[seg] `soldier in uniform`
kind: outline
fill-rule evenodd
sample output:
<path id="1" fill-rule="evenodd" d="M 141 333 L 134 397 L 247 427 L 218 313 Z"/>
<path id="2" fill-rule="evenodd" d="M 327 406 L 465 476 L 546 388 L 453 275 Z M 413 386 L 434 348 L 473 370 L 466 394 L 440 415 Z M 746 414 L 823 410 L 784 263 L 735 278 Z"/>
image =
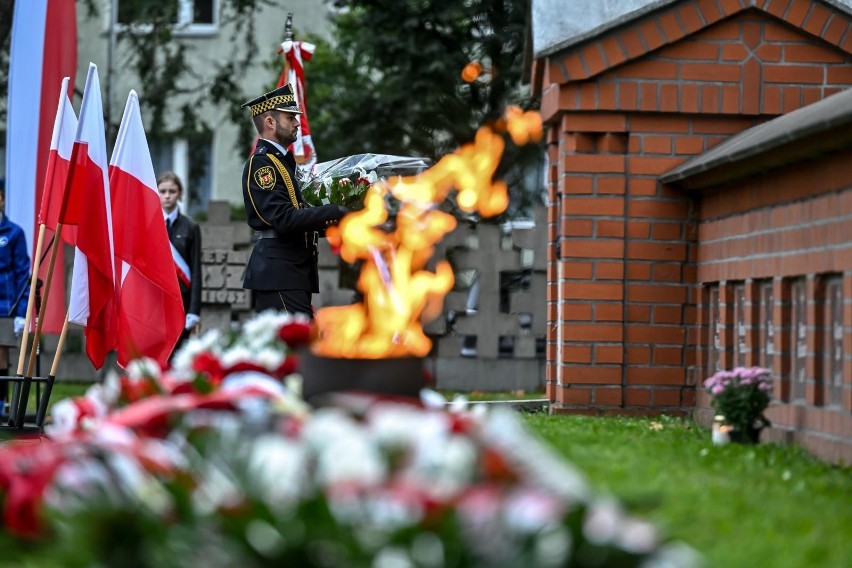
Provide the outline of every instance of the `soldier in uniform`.
<path id="1" fill-rule="evenodd" d="M 250 109 L 259 138 L 255 150 L 245 164 L 242 178 L 244 202 L 249 226 L 257 231 L 257 240 L 248 262 L 243 283 L 244 288 L 253 290 L 255 311 L 273 309 L 312 316 L 311 295 L 318 292 L 317 239 L 326 228 L 337 223 L 349 209 L 333 204 L 311 207 L 304 202 L 296 176 L 296 160 L 287 149 L 296 139 L 299 126 L 298 115 L 302 113 L 288 84 L 243 104 Z"/>

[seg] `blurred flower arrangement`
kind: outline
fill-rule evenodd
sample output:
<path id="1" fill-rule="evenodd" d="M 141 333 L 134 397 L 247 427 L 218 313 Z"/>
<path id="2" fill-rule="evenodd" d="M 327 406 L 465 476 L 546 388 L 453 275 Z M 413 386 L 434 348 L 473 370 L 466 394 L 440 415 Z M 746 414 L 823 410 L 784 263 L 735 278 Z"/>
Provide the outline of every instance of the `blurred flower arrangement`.
<path id="1" fill-rule="evenodd" d="M 187 343 L 167 370 L 143 359 L 130 365 L 125 376 L 92 387 L 84 397 L 55 404 L 49 440 L 0 445 L 0 494 L 7 552 L 30 547 L 66 566 L 246 567 L 279 565 L 392 567 L 495 566 L 692 566 L 698 562 L 694 552 L 675 542 L 667 542 L 651 524 L 631 517 L 611 498 L 595 494 L 577 471 L 528 433 L 512 411 L 489 411 L 457 401 L 448 408 L 441 396 L 428 390 L 420 401 L 347 396 L 326 407 L 311 409 L 295 394 L 297 359 L 293 348 L 308 341 L 311 331 L 306 321 L 265 312 L 228 335 L 211 331 Z"/>
<path id="2" fill-rule="evenodd" d="M 771 370 L 760 367 L 738 367 L 731 370 L 719 371 L 704 381 L 705 390 L 712 396 L 712 404 L 718 415 L 724 416 L 724 422 L 743 435 L 754 436 L 754 432 L 771 425 L 770 421 L 763 414 L 769 404 L 772 387 Z"/>

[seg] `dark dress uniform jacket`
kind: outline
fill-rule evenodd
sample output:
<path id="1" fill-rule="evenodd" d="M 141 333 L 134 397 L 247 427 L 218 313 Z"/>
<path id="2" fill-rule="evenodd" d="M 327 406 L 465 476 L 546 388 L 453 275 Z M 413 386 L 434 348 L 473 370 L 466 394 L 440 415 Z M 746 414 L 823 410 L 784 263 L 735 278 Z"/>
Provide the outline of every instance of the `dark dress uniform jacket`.
<path id="1" fill-rule="evenodd" d="M 179 213 L 177 217 L 168 231 L 170 241 L 189 266 L 191 281 L 191 287 L 187 287 L 182 280 L 178 278 L 185 312 L 200 315 L 202 282 L 201 269 L 201 237 L 199 225 L 187 216 Z"/>
<path id="2" fill-rule="evenodd" d="M 243 193 L 248 226 L 262 232 L 253 249 L 246 270 L 243 286 L 247 289 L 266 291 L 277 290 L 306 290 L 313 293 L 319 292 L 318 280 L 316 236 L 342 217 L 342 210 L 334 204 L 311 207 L 304 203 L 295 173 L 296 165 L 292 153 L 284 154 L 271 143 L 260 139 L 254 152 L 246 162 L 243 172 Z M 289 185 L 282 171 L 282 167 L 289 176 Z"/>

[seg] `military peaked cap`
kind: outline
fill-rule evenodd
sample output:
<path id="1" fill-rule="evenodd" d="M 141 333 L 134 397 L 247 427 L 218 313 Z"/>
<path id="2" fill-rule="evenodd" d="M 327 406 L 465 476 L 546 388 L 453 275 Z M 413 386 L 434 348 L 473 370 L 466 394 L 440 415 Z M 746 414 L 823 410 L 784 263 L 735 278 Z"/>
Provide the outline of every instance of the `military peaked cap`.
<path id="1" fill-rule="evenodd" d="M 302 114 L 295 99 L 293 92 L 289 84 L 277 88 L 274 90 L 242 104 L 240 108 L 249 107 L 253 117 L 261 114 L 270 110 L 274 110 L 298 114 Z"/>

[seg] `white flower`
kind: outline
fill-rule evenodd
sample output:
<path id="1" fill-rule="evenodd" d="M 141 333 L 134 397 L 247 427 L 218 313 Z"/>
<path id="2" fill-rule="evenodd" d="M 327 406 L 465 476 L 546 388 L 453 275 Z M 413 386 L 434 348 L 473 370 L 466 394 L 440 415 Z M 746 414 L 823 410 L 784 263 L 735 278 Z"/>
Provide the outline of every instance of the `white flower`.
<path id="1" fill-rule="evenodd" d="M 252 483 L 248 485 L 266 502 L 278 508 L 292 506 L 309 485 L 307 451 L 297 443 L 275 434 L 265 434 L 255 440 L 251 445 L 248 457 L 248 472 Z"/>
<path id="2" fill-rule="evenodd" d="M 269 347 L 278 337 L 278 332 L 281 327 L 295 321 L 305 323 L 309 323 L 309 318 L 301 315 L 293 315 L 272 310 L 266 310 L 245 322 L 240 335 L 239 342 L 244 345 L 248 346 L 254 350 L 264 347 Z"/>
<path id="3" fill-rule="evenodd" d="M 113 452 L 108 454 L 107 461 L 110 474 L 111 482 L 119 485 L 121 493 L 128 495 L 137 503 L 143 505 L 156 514 L 163 514 L 171 508 L 172 502 L 170 495 L 163 487 L 161 483 L 144 470 L 139 462 L 133 457 L 123 453 Z"/>
<path id="4" fill-rule="evenodd" d="M 117 377 L 114 382 L 110 383 L 108 378 L 104 383 L 105 384 L 96 383 L 90 386 L 86 391 L 84 396 L 90 399 L 98 401 L 102 405 L 107 408 L 112 407 L 117 403 L 120 394 L 120 390 L 116 391 L 113 387 L 119 385 Z"/>
<path id="5" fill-rule="evenodd" d="M 371 409 L 367 418 L 367 426 L 371 434 L 380 445 L 394 447 L 409 447 L 418 444 L 420 440 L 427 441 L 445 438 L 450 429 L 450 420 L 444 412 L 427 412 L 407 404 L 382 404 Z"/>
<path id="6" fill-rule="evenodd" d="M 265 348 L 256 352 L 254 356 L 254 362 L 267 369 L 272 371 L 278 369 L 283 363 L 286 357 L 285 352 L 280 349 Z"/>
<path id="7" fill-rule="evenodd" d="M 388 532 L 415 525 L 423 518 L 425 512 L 423 503 L 418 498 L 408 498 L 399 492 L 392 491 L 381 491 L 366 498 L 364 505 L 364 511 L 370 522 L 380 529 Z"/>
<path id="8" fill-rule="evenodd" d="M 533 534 L 559 523 L 564 510 L 564 503 L 553 496 L 533 488 L 521 488 L 510 493 L 507 497 L 503 513 L 505 523 L 515 531 L 528 535 Z"/>
<path id="9" fill-rule="evenodd" d="M 319 451 L 333 440 L 340 439 L 346 439 L 350 432 L 361 429 L 359 425 L 349 416 L 338 409 L 323 408 L 314 412 L 310 420 L 306 423 L 302 433 L 302 440 L 315 451 Z"/>
<path id="10" fill-rule="evenodd" d="M 193 376 L 192 365 L 195 358 L 200 354 L 206 351 L 211 351 L 217 354 L 221 349 L 222 332 L 217 328 L 212 328 L 202 335 L 198 337 L 190 338 L 174 356 L 172 362 L 172 368 L 176 377 L 184 378 Z"/>
<path id="11" fill-rule="evenodd" d="M 384 460 L 377 447 L 371 443 L 362 430 L 356 428 L 348 432 L 346 436 L 339 436 L 330 440 L 321 449 L 318 455 L 316 474 L 316 481 L 324 487 L 328 487 L 340 484 L 354 484 L 358 486 L 373 486 L 383 482 L 387 474 L 387 467 Z"/>
<path id="12" fill-rule="evenodd" d="M 628 519 L 622 524 L 617 541 L 618 545 L 623 549 L 634 554 L 647 554 L 653 551 L 658 545 L 658 537 L 656 528 L 649 522 L 632 519 Z"/>
<path id="13" fill-rule="evenodd" d="M 222 508 L 235 505 L 240 502 L 243 494 L 238 483 L 229 472 L 217 465 L 208 461 L 198 477 L 202 481 L 194 492 L 192 498 L 197 510 L 202 514 L 211 514 Z"/>
<path id="14" fill-rule="evenodd" d="M 224 351 L 219 358 L 221 365 L 226 369 L 235 365 L 241 362 L 255 362 L 254 354 L 248 347 L 241 345 L 236 345 Z"/>
<path id="15" fill-rule="evenodd" d="M 55 473 L 51 484 L 45 494 L 46 503 L 53 508 L 66 511 L 82 510 L 87 508 L 90 499 L 97 496 L 102 490 L 111 498 L 118 497 L 111 488 L 110 475 L 104 467 L 101 461 L 89 456 L 80 456 L 73 460 L 67 460 L 59 466 Z"/>
<path id="16" fill-rule="evenodd" d="M 603 545 L 611 543 L 618 537 L 622 527 L 624 519 L 624 515 L 618 503 L 613 500 L 602 498 L 592 503 L 587 511 L 583 526 L 583 531 L 587 539 L 593 543 Z"/>
<path id="17" fill-rule="evenodd" d="M 69 439 L 77 430 L 92 430 L 108 413 L 108 408 L 105 403 L 98 398 L 89 398 L 84 396 L 77 399 L 65 399 L 58 402 L 51 408 L 52 423 L 45 426 L 45 433 L 51 438 L 58 440 Z"/>
<path id="18" fill-rule="evenodd" d="M 411 458 L 411 463 L 404 473 L 405 478 L 412 480 L 440 499 L 448 499 L 460 493 L 473 478 L 477 457 L 477 449 L 470 438 L 454 435 L 449 437 L 422 440 L 417 446 Z"/>
<path id="19" fill-rule="evenodd" d="M 142 358 L 134 359 L 126 366 L 126 377 L 132 380 L 139 380 L 149 378 L 157 379 L 161 373 L 160 364 L 150 358 L 144 357 Z"/>
<path id="20" fill-rule="evenodd" d="M 449 401 L 440 393 L 431 389 L 422 389 L 420 393 L 420 400 L 426 408 L 437 410 L 443 410 L 447 409 L 452 413 L 460 413 L 470 408 L 468 398 L 464 395 L 456 394 L 451 402 Z"/>

